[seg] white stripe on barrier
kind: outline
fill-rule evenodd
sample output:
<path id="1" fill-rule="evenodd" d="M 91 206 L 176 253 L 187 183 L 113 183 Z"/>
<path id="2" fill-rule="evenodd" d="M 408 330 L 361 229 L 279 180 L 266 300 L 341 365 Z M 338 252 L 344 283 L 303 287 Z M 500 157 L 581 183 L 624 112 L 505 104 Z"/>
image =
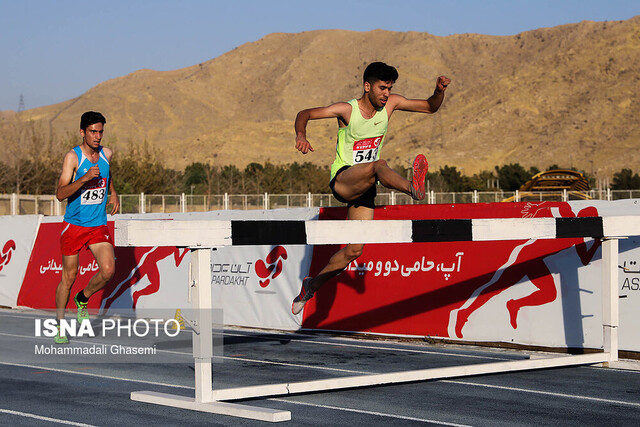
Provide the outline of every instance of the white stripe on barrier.
<path id="1" fill-rule="evenodd" d="M 115 220 L 115 238 L 116 246 L 178 246 L 182 247 L 217 246 L 231 245 L 231 221 L 223 221 L 219 220 L 211 221 L 195 220 L 191 221 L 179 220 Z"/>
<path id="2" fill-rule="evenodd" d="M 556 223 L 555 218 L 534 218 L 530 219 L 512 218 L 504 218 L 499 220 L 493 219 L 472 219 L 473 241 L 505 240 L 552 239 L 556 237 Z"/>
<path id="3" fill-rule="evenodd" d="M 611 216 L 607 217 L 602 217 L 603 221 L 603 232 L 604 236 L 615 237 L 640 235 L 640 216 Z"/>
<path id="4" fill-rule="evenodd" d="M 351 220 L 347 221 L 343 220 L 326 220 L 322 221 L 306 221 L 305 225 L 307 236 L 307 243 L 312 245 L 335 244 L 337 235 L 342 243 L 408 243 L 412 242 L 412 222 L 405 220 L 385 220 L 382 228 L 378 226 L 379 221 Z M 379 232 L 383 229 L 384 233 Z"/>

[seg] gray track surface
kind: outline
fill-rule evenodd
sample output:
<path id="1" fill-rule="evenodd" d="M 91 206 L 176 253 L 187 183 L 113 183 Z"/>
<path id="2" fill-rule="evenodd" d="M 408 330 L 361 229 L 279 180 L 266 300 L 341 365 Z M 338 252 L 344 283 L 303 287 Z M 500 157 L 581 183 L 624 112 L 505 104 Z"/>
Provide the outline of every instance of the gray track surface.
<path id="1" fill-rule="evenodd" d="M 393 385 L 279 397 L 245 400 L 243 404 L 292 411 L 292 420 L 279 425 L 309 426 L 330 425 L 340 426 L 445 425 L 495 426 L 504 425 L 637 425 L 640 418 L 640 371 L 593 367 L 569 367 Z M 184 362 L 167 364 L 129 363 L 32 363 L 28 360 L 18 361 L 10 351 L 27 343 L 32 346 L 43 341 L 32 336 L 34 313 L 0 309 L 0 425 L 45 425 L 146 426 L 150 425 L 229 426 L 256 426 L 268 423 L 130 401 L 132 391 L 152 391 L 189 396 L 194 396 L 194 376 L 190 338 L 175 342 L 170 349 Z M 224 354 L 214 358 L 214 389 L 329 378 L 338 376 L 411 370 L 435 367 L 525 359 L 529 353 L 472 347 L 347 338 L 323 334 L 271 333 L 247 330 L 226 330 L 224 336 Z"/>

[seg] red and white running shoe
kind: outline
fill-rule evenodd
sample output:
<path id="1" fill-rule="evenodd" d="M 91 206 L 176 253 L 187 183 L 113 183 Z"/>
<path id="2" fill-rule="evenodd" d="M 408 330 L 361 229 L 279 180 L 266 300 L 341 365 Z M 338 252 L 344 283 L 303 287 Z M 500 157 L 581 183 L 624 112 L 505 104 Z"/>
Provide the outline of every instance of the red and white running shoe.
<path id="1" fill-rule="evenodd" d="M 425 180 L 426 174 L 428 170 L 428 163 L 426 158 L 423 154 L 419 154 L 414 160 L 413 169 L 413 174 L 411 186 L 411 195 L 414 200 L 423 200 L 425 197 Z"/>
<path id="2" fill-rule="evenodd" d="M 299 314 L 302 310 L 307 301 L 308 301 L 315 295 L 309 288 L 312 277 L 306 277 L 303 281 L 299 295 L 293 300 L 291 312 L 295 315 Z"/>

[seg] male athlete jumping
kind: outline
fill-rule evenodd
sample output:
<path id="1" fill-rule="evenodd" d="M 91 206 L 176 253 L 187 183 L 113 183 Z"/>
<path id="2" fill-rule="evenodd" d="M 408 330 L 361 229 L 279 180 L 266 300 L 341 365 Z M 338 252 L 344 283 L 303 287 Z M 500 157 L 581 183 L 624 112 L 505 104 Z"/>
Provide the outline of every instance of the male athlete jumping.
<path id="1" fill-rule="evenodd" d="M 309 120 L 336 118 L 339 126 L 336 148 L 336 157 L 331 168 L 330 187 L 336 199 L 348 205 L 347 218 L 355 220 L 373 220 L 377 182 L 388 188 L 408 194 L 415 200 L 422 200 L 425 196 L 425 177 L 428 167 L 425 155 L 419 154 L 414 161 L 412 181 L 408 181 L 389 167 L 385 160 L 380 160 L 380 153 L 386 133 L 389 119 L 395 110 L 426 113 L 435 113 L 441 105 L 450 79 L 444 76 L 438 77 L 434 94 L 427 99 L 409 99 L 390 92 L 398 76 L 397 69 L 382 62 L 373 62 L 366 67 L 363 77 L 364 92 L 360 98 L 327 106 L 308 109 L 299 112 L 295 120 L 296 148 L 304 154 L 314 150 L 306 137 L 306 128 Z M 307 277 L 303 281 L 299 295 L 293 300 L 292 309 L 293 314 L 298 314 L 319 288 L 330 279 L 341 273 L 350 263 L 362 254 L 364 244 L 349 244 L 331 257 L 329 262 L 315 278 Z"/>
<path id="2" fill-rule="evenodd" d="M 90 280 L 86 287 L 75 295 L 74 300 L 78 311 L 77 318 L 80 322 L 89 318 L 87 307 L 89 297 L 106 285 L 115 272 L 115 261 L 113 244 L 107 225 L 106 205 L 112 204 L 111 215 L 115 214 L 119 208 L 119 203 L 110 172 L 111 150 L 101 145 L 106 120 L 101 113 L 90 111 L 82 114 L 80 126 L 81 144 L 75 147 L 65 155 L 56 194 L 58 200 L 68 199 L 60 242 L 62 254 L 62 278 L 56 290 L 56 304 L 58 324 L 58 333 L 54 339 L 57 344 L 68 344 L 68 338 L 60 333 L 59 323 L 64 317 L 72 286 L 77 276 L 80 250 L 86 245 L 95 257 L 99 270 Z M 107 202 L 107 191 L 110 197 Z"/>

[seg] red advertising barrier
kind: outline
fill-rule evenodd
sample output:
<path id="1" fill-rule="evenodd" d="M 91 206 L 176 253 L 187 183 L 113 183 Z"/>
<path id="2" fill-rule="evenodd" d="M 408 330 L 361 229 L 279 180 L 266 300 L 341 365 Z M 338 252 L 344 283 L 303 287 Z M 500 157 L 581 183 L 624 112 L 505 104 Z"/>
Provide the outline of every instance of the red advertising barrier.
<path id="1" fill-rule="evenodd" d="M 497 295 L 526 278 L 533 284 L 533 289 L 525 295 L 506 302 L 503 313 L 513 329 L 517 329 L 523 308 L 541 307 L 558 299 L 559 285 L 544 259 L 563 251 L 576 258 L 579 265 L 586 265 L 594 256 L 600 244 L 598 240 L 585 243 L 585 239 L 560 239 L 483 242 L 458 242 L 366 245 L 362 257 L 351 263 L 345 272 L 328 282 L 305 307 L 302 326 L 306 328 L 440 337 L 465 338 L 465 326 L 471 314 Z M 568 203 L 556 202 L 536 203 L 481 204 L 441 205 L 391 206 L 376 208 L 374 219 L 382 220 L 399 219 L 440 219 L 553 217 L 598 216 L 596 207 L 586 207 L 575 213 Z M 311 276 L 317 275 L 340 246 L 315 246 L 310 271 Z M 347 208 L 327 208 L 320 211 L 320 219 L 345 219 Z"/>
<path id="2" fill-rule="evenodd" d="M 115 253 L 117 269 L 114 276 L 107 286 L 92 296 L 89 301 L 89 309 L 100 309 L 105 312 L 112 308 L 132 309 L 136 307 L 140 297 L 156 293 L 160 286 L 160 273 L 158 262 L 166 258 L 172 258 L 171 266 L 179 267 L 189 249 L 165 247 L 115 247 Z M 62 267 L 62 257 L 60 249 L 60 234 L 62 230 L 62 223 L 41 223 L 18 299 L 18 305 L 41 309 L 55 309 L 55 291 L 61 279 Z M 80 250 L 78 274 L 72 289 L 68 308 L 75 309 L 72 297 L 86 286 L 91 277 L 97 273 L 98 265 L 88 248 Z M 108 227 L 113 236 L 113 222 L 108 222 Z M 144 278 L 144 286 L 136 286 Z"/>

